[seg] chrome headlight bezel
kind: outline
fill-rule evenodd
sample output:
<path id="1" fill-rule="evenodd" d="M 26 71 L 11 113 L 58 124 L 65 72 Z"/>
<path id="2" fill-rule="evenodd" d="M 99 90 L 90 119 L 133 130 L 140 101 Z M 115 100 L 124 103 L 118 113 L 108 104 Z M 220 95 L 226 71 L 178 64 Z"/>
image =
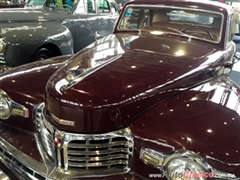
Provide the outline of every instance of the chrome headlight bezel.
<path id="1" fill-rule="evenodd" d="M 176 180 L 174 179 L 179 177 L 177 176 L 182 176 L 183 178 L 190 179 L 204 180 L 209 177 L 214 177 L 214 175 L 212 172 L 208 172 L 208 169 L 200 164 L 194 159 L 190 157 L 179 157 L 171 159 L 165 166 L 165 171 L 167 172 L 167 176 L 169 180 Z"/>
<path id="2" fill-rule="evenodd" d="M 0 90 L 0 119 L 6 120 L 7 119 L 11 116 L 11 99 L 10 101 L 9 97 L 4 91 Z"/>
<path id="3" fill-rule="evenodd" d="M 8 94 L 4 91 L 0 89 L 0 115 L 0 119 L 5 120 L 7 120 L 11 115 L 25 117 L 23 118 L 28 118 L 29 116 L 29 110 L 27 108 L 20 104 L 13 101 Z M 6 114 L 5 115 L 1 115 L 1 114 L 5 113 L 3 112 L 4 110 Z M 2 113 L 1 112 L 2 110 Z"/>
<path id="4" fill-rule="evenodd" d="M 164 176 L 166 176 L 169 180 L 173 180 L 177 179 L 179 174 L 184 178 L 183 175 L 187 179 L 191 178 L 192 180 L 196 179 L 197 180 L 204 180 L 208 178 L 208 177 L 212 178 L 214 175 L 214 178 L 225 180 L 237 180 L 238 178 L 233 174 L 227 173 L 217 170 L 210 166 L 204 158 L 198 154 L 194 152 L 186 150 L 182 150 L 174 151 L 173 153 L 169 154 L 162 153 L 148 148 L 141 148 L 140 157 L 139 157 L 145 164 L 150 165 L 156 168 L 160 169 Z M 189 164 L 192 168 L 195 167 L 195 168 L 194 172 L 189 171 L 190 173 L 191 174 L 187 174 L 185 170 L 180 172 L 178 171 L 174 172 L 171 168 L 171 166 L 174 162 L 175 161 L 179 161 L 179 159 L 182 161 L 179 165 L 179 162 L 174 164 L 176 168 L 178 166 L 185 163 L 189 163 Z M 188 176 L 193 174 L 197 175 L 201 174 L 201 178 L 197 177 L 190 177 Z"/>

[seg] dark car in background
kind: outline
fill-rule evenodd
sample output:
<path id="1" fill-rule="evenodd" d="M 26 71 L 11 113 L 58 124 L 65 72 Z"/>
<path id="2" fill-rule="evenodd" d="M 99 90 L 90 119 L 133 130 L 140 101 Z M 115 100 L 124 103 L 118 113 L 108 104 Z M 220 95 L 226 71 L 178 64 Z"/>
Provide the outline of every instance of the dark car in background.
<path id="1" fill-rule="evenodd" d="M 33 1 L 28 2 L 25 8 L 11 9 L 1 9 L 0 12 L 1 16 L 0 21 L 0 62 L 2 65 L 11 67 L 55 56 L 67 54 L 72 54 L 77 52 L 89 44 L 100 38 L 112 33 L 113 28 L 119 14 L 114 5 L 115 1 L 109 0 L 98 0 L 94 1 L 90 0 L 79 0 L 74 2 L 56 1 L 52 0 L 42 1 L 33 0 Z"/>
<path id="2" fill-rule="evenodd" d="M 0 77 L 0 166 L 6 175 L 10 172 L 20 179 L 43 180 L 47 179 L 58 180 L 68 179 L 137 180 L 161 179 L 176 180 L 182 179 L 201 180 L 238 180 L 240 176 L 240 87 L 228 78 L 233 64 L 236 48 L 231 37 L 232 10 L 226 4 L 214 2 L 203 2 L 192 0 L 136 0 L 126 3 L 116 24 L 113 33 L 98 40 L 71 56 L 59 56 L 43 61 L 39 61 L 23 65 L 4 72 Z M 180 18 L 175 18 L 175 12 L 179 14 Z"/>
<path id="3" fill-rule="evenodd" d="M 15 0 L 0 0 L 0 8 L 18 8 L 26 6 L 25 5 L 25 1 Z"/>

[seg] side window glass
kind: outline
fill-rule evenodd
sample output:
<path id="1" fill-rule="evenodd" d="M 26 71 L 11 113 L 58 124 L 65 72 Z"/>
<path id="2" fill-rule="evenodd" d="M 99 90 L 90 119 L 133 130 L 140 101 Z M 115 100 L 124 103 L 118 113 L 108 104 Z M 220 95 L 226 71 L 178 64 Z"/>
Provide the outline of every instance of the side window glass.
<path id="1" fill-rule="evenodd" d="M 135 9 L 131 7 L 130 7 L 125 11 L 125 15 L 122 22 L 121 21 L 120 29 L 140 29 L 144 27 L 145 26 L 149 26 L 150 24 L 150 10 L 146 9 Z"/>
<path id="2" fill-rule="evenodd" d="M 232 41 L 234 36 L 232 34 L 232 30 L 233 26 L 232 28 L 233 24 L 233 15 L 230 19 L 230 24 L 228 32 L 228 42 Z"/>
<path id="3" fill-rule="evenodd" d="M 41 1 L 45 2 L 45 6 L 47 7 L 54 8 L 64 9 L 68 10 L 72 9 L 73 3 L 74 5 L 74 0 L 45 0 L 47 1 L 41 0 L 30 0 L 28 4 L 29 6 L 31 1 L 36 3 L 36 2 L 40 2 Z"/>
<path id="4" fill-rule="evenodd" d="M 45 5 L 46 7 L 57 8 L 62 8 L 62 5 L 61 7 L 62 3 L 62 0 L 56 0 L 58 1 L 52 0 L 47 0 L 45 1 Z M 37 2 L 36 0 L 34 1 Z"/>
<path id="5" fill-rule="evenodd" d="M 64 3 L 63 4 L 63 8 L 71 9 L 74 3 L 74 0 L 67 0 L 63 1 Z"/>
<path id="6" fill-rule="evenodd" d="M 26 6 L 31 6 L 29 7 L 34 6 L 43 6 L 45 2 L 45 5 L 48 4 L 48 0 L 46 2 L 43 0 L 30 0 L 28 1 Z"/>
<path id="7" fill-rule="evenodd" d="M 127 8 L 125 12 L 124 12 L 125 14 L 120 26 L 120 29 L 137 29 L 138 27 L 138 23 L 140 18 L 141 10 L 142 9 L 133 9 L 132 7 L 128 7 L 130 8 Z"/>
<path id="8" fill-rule="evenodd" d="M 111 11 L 110 10 L 109 3 L 105 0 L 98 0 L 99 8 L 100 13 L 110 13 Z"/>
<path id="9" fill-rule="evenodd" d="M 118 4 L 117 3 L 113 3 L 113 1 L 110 5 L 111 12 L 115 13 L 118 12 Z"/>
<path id="10" fill-rule="evenodd" d="M 94 13 L 95 15 L 96 11 L 96 5 L 94 0 L 87 0 L 87 13 L 91 13 L 89 14 Z"/>

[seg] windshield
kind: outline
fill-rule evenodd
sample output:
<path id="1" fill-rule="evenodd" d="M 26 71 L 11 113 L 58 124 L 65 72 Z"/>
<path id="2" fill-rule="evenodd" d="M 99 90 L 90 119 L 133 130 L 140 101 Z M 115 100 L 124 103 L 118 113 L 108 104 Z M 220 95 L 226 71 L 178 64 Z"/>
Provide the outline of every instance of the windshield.
<path id="1" fill-rule="evenodd" d="M 159 35 L 169 33 L 179 34 L 179 35 L 192 37 L 215 42 L 219 42 L 221 37 L 222 21 L 222 15 L 217 13 L 193 10 L 192 9 L 167 7 L 149 7 L 141 5 L 142 6 L 127 6 L 121 18 L 118 29 L 125 31 L 148 31 Z"/>
<path id="2" fill-rule="evenodd" d="M 74 0 L 29 0 L 27 4 L 25 5 L 27 6 L 31 6 L 44 7 L 42 6 L 48 7 L 66 9 L 71 9 L 74 3 Z"/>

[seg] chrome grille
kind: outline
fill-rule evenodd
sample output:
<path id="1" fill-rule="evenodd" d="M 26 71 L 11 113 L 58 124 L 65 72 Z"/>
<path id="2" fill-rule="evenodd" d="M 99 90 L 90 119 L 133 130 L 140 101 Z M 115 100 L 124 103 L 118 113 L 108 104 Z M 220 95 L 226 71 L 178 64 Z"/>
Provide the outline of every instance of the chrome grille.
<path id="1" fill-rule="evenodd" d="M 104 176 L 115 174 L 121 174 L 129 172 L 133 153 L 133 139 L 130 130 L 128 128 L 108 133 L 100 134 L 82 134 L 64 133 L 64 142 L 61 148 L 57 149 L 58 165 L 66 170 L 73 171 L 84 172 L 87 176 L 91 174 L 91 176 L 102 176 L 104 172 Z"/>
<path id="2" fill-rule="evenodd" d="M 132 153 L 132 148 L 131 143 L 128 143 L 128 140 L 124 137 L 110 137 L 112 138 L 108 138 L 99 140 L 78 140 L 72 141 L 68 144 L 67 148 L 68 168 L 71 169 L 82 169 L 80 168 L 89 169 L 95 169 L 109 168 L 114 167 L 123 168 L 123 169 L 128 166 L 129 157 Z"/>
<path id="3" fill-rule="evenodd" d="M 36 110 L 35 115 L 37 131 L 42 139 L 41 141 L 47 152 L 52 158 L 56 159 L 56 163 L 59 169 L 63 169 L 69 173 L 74 173 L 76 177 L 95 177 L 122 174 L 126 173 L 130 171 L 130 167 L 133 154 L 133 138 L 130 129 L 128 128 L 123 129 L 107 133 L 99 134 L 85 134 L 69 133 L 59 130 L 49 123 L 43 113 L 44 105 L 40 109 Z M 58 149 L 54 144 L 54 140 L 60 133 L 62 144 Z"/>

